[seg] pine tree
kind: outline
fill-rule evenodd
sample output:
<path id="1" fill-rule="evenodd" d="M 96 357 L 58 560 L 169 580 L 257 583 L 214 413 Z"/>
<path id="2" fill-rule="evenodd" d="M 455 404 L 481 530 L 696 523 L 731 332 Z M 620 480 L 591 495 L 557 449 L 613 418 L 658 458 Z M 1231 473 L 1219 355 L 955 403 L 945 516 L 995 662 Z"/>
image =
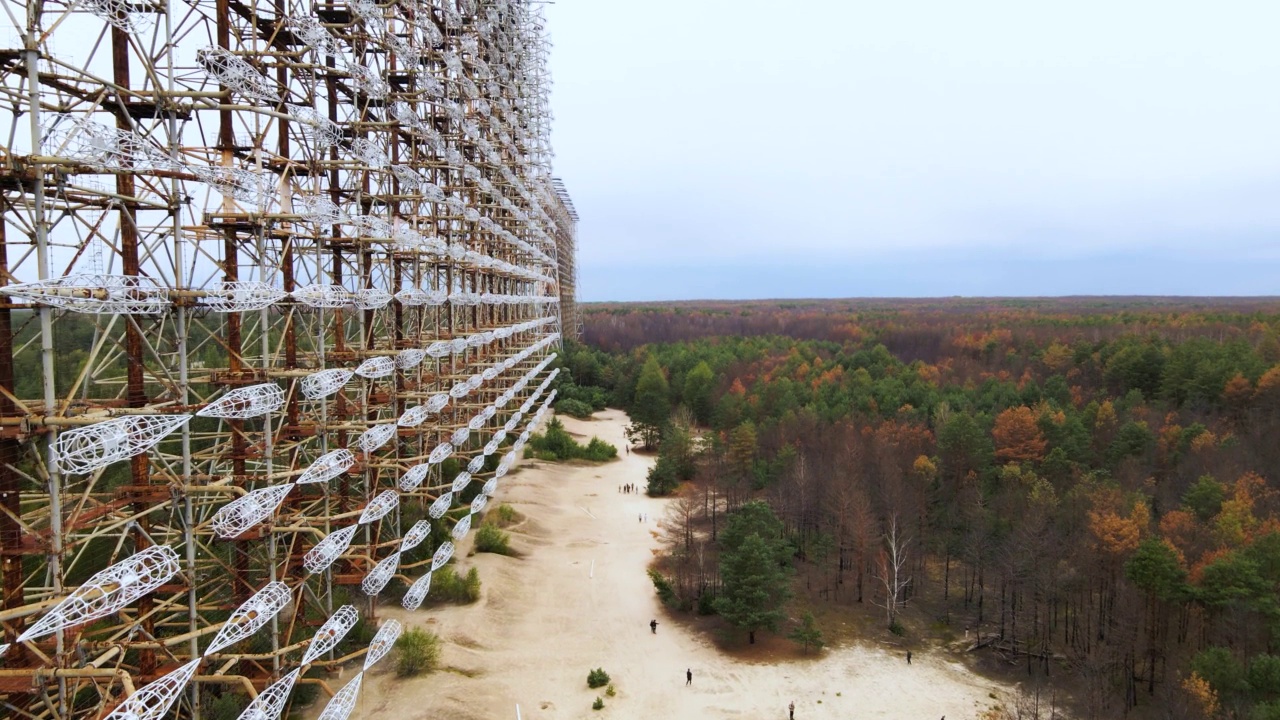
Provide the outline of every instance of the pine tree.
<path id="1" fill-rule="evenodd" d="M 643 366 L 638 377 L 634 399 L 630 413 L 632 424 L 628 429 L 628 434 L 641 440 L 647 450 L 657 445 L 663 427 L 667 421 L 670 413 L 669 385 L 656 356 L 650 355 Z"/>
<path id="2" fill-rule="evenodd" d="M 775 630 L 783 617 L 782 606 L 791 596 L 786 564 L 791 552 L 790 546 L 782 536 L 782 524 L 767 504 L 754 500 L 730 515 L 721 537 L 720 575 L 723 587 L 715 602 L 715 610 L 733 625 L 748 632 L 750 642 L 754 643 L 755 631 L 762 628 Z"/>
<path id="3" fill-rule="evenodd" d="M 821 633 L 816 626 L 815 619 L 811 611 L 806 611 L 801 621 L 801 625 L 794 629 L 787 637 L 803 647 L 804 652 L 809 652 L 811 648 L 815 650 L 821 649 L 825 644 Z"/>

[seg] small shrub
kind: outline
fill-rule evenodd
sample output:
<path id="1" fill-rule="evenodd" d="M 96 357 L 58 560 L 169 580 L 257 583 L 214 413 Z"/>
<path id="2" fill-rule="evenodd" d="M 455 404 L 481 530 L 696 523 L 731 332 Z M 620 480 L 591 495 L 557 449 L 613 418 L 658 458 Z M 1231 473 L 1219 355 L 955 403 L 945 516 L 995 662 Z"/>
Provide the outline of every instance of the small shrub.
<path id="1" fill-rule="evenodd" d="M 485 552 L 506 555 L 514 555 L 509 545 L 509 535 L 491 524 L 482 524 L 477 531 L 475 542 L 475 548 L 477 552 Z"/>
<path id="2" fill-rule="evenodd" d="M 905 629 L 897 619 L 894 619 L 890 624 L 888 628 L 890 632 L 897 636 L 905 636 Z"/>
<path id="3" fill-rule="evenodd" d="M 597 696 L 592 706 L 592 710 L 600 710 L 604 708 L 604 703 L 601 697 Z"/>
<path id="4" fill-rule="evenodd" d="M 615 688 L 613 684 L 609 684 L 606 689 L 605 695 L 612 698 L 616 696 L 616 692 Z"/>
<path id="5" fill-rule="evenodd" d="M 465 579 L 463 588 L 466 602 L 473 602 L 479 599 L 481 584 L 478 574 L 478 570 L 473 567 L 469 571 Z"/>
<path id="6" fill-rule="evenodd" d="M 582 455 L 584 459 L 597 462 L 603 462 L 617 458 L 617 451 L 615 446 L 602 440 L 597 437 L 592 437 L 585 449 Z"/>
<path id="7" fill-rule="evenodd" d="M 439 639 L 437 635 L 418 628 L 412 628 L 402 633 L 395 643 L 395 647 L 398 652 L 396 668 L 398 677 L 410 677 L 425 673 L 433 672 L 438 666 L 441 652 Z"/>
<path id="8" fill-rule="evenodd" d="M 504 526 L 512 524 L 517 521 L 518 515 L 514 508 L 508 504 L 503 503 L 492 511 L 491 520 L 499 526 Z"/>
<path id="9" fill-rule="evenodd" d="M 815 619 L 811 611 L 806 611 L 801 621 L 801 625 L 793 630 L 788 637 L 801 646 L 805 652 L 821 649 L 825 643 L 820 631 L 816 626 Z"/>
<path id="10" fill-rule="evenodd" d="M 434 573 L 434 575 L 428 597 L 438 601 L 466 604 L 479 599 L 481 585 L 477 569 L 472 567 L 465 577 L 459 576 L 452 566 L 446 565 Z"/>
<path id="11" fill-rule="evenodd" d="M 610 683 L 610 676 L 601 668 L 590 670 L 587 679 L 588 687 L 593 689 L 605 686 Z"/>
<path id="12" fill-rule="evenodd" d="M 706 616 L 715 614 L 714 598 L 709 592 L 703 592 L 698 598 L 696 607 L 698 614 Z"/>

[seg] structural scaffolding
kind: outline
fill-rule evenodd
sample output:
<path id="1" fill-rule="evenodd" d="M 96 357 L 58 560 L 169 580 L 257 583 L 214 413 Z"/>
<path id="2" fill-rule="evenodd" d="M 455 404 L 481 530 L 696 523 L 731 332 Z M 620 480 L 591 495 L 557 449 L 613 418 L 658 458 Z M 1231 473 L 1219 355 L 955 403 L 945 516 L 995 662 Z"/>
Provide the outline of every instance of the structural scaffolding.
<path id="1" fill-rule="evenodd" d="M 554 358 L 562 332 L 576 334 L 574 236 L 578 215 L 551 169 L 548 42 L 539 3 L 528 0 L 421 0 L 322 2 L 291 0 L 4 0 L 10 33 L 0 33 L 0 90 L 8 110 L 0 150 L 0 697 L 6 716 L 33 718 L 196 717 L 211 694 L 243 693 L 246 717 L 270 720 L 287 712 L 299 684 L 320 685 L 325 718 L 346 719 L 354 705 L 362 674 L 338 689 L 321 670 L 338 664 L 344 638 L 361 622 L 375 628 L 378 599 L 416 609 L 554 399 Z M 388 652 L 401 627 L 387 620 L 368 644 L 365 669 Z"/>

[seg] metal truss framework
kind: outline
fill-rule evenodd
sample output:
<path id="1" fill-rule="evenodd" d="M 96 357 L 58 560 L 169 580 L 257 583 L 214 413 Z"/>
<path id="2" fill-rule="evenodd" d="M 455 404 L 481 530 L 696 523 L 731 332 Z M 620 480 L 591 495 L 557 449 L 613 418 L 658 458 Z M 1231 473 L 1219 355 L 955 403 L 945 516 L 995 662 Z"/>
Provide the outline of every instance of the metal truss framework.
<path id="1" fill-rule="evenodd" d="M 321 683 L 329 696 L 326 716 L 347 717 L 361 678 L 336 691 L 305 671 L 339 662 L 336 647 L 360 617 L 373 623 L 379 595 L 415 609 L 553 401 L 551 361 L 562 331 L 576 335 L 574 208 L 551 171 L 546 25 L 534 0 L 146 0 L 2 0 L 9 33 L 0 32 L 0 218 L 0 646 L 0 705 L 24 718 L 197 717 L 204 688 L 252 689 L 257 698 L 241 716 L 266 720 L 282 716 L 298 683 Z M 400 626 L 384 623 L 367 654 L 366 668 L 387 652 Z"/>
<path id="2" fill-rule="evenodd" d="M 575 339 L 581 339 L 583 330 L 581 316 L 578 311 L 576 299 L 577 278 L 576 253 L 576 236 L 579 217 L 561 178 L 552 178 L 552 185 L 554 192 L 554 200 L 549 211 L 554 219 L 555 230 L 554 235 L 557 248 L 562 326 L 566 335 Z"/>

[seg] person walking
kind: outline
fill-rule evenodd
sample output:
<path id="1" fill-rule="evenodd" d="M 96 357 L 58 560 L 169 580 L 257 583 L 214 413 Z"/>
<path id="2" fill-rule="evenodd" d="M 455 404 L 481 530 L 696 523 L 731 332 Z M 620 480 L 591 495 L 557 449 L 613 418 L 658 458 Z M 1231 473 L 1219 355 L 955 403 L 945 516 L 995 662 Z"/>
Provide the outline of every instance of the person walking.
<path id="1" fill-rule="evenodd" d="M 794 720 L 795 702 L 791 701 L 788 706 L 789 712 L 789 720 Z"/>
<path id="2" fill-rule="evenodd" d="M 692 672 L 690 667 L 686 672 L 686 686 L 691 685 L 692 679 Z"/>
<path id="3" fill-rule="evenodd" d="M 906 658 L 907 662 L 910 666 L 912 658 L 912 653 L 909 649 L 906 654 Z"/>
<path id="4" fill-rule="evenodd" d="M 652 619 L 649 625 L 653 634 L 656 634 L 656 628 L 658 624 L 657 619 Z"/>

